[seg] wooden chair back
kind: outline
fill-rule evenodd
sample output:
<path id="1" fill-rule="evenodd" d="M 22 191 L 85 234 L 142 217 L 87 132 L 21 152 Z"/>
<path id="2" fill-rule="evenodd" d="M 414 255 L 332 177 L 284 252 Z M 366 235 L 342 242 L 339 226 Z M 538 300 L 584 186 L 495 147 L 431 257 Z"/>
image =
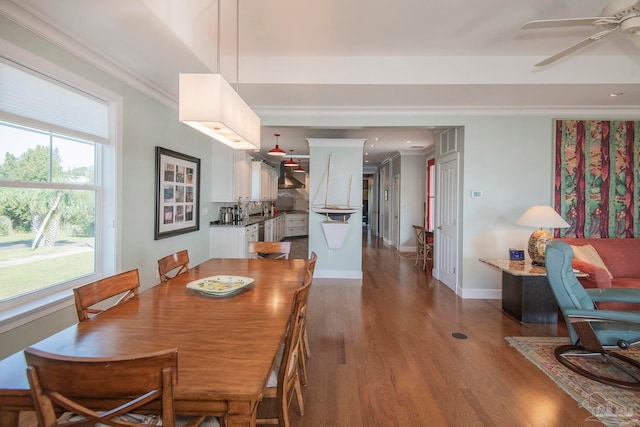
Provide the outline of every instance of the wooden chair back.
<path id="1" fill-rule="evenodd" d="M 257 419 L 257 424 L 276 424 L 282 426 L 289 427 L 289 406 L 295 392 L 301 416 L 304 412 L 299 373 L 299 361 L 301 349 L 301 334 L 302 320 L 301 311 L 307 304 L 312 278 L 311 272 L 307 271 L 303 285 L 295 291 L 293 299 L 294 302 L 290 318 L 290 322 L 285 338 L 283 355 L 278 369 L 277 382 L 274 396 L 272 388 L 266 389 L 264 395 L 268 398 L 276 397 L 277 417 Z"/>
<path id="2" fill-rule="evenodd" d="M 314 252 L 312 252 L 308 262 L 308 269 L 311 273 L 312 275 L 312 277 L 315 270 L 315 266 L 318 258 L 316 253 Z"/>
<path id="3" fill-rule="evenodd" d="M 128 420 L 131 424 L 125 424 L 114 419 L 127 413 L 140 412 L 140 406 L 156 400 L 161 401 L 163 426 L 174 427 L 175 419 L 173 400 L 173 388 L 177 383 L 177 349 L 170 349 L 158 352 L 124 357 L 84 358 L 56 355 L 28 347 L 24 352 L 27 364 L 27 375 L 39 427 L 65 426 L 64 416 L 59 419 L 57 413 L 74 413 L 74 426 L 79 422 L 78 418 L 87 419 L 86 425 L 93 425 L 148 426 L 141 417 Z M 107 399 L 114 402 L 113 409 L 104 411 L 104 408 L 89 408 L 98 401 L 104 405 L 106 401 L 100 399 Z"/>
<path id="4" fill-rule="evenodd" d="M 250 241 L 248 245 L 248 249 L 250 258 L 256 258 L 260 259 L 264 258 L 283 259 L 289 259 L 291 248 L 291 242 L 287 241 L 277 242 Z"/>
<path id="5" fill-rule="evenodd" d="M 134 269 L 129 271 L 118 274 L 90 283 L 74 289 L 74 297 L 78 318 L 81 322 L 89 319 L 91 315 L 95 315 L 100 313 L 105 310 L 93 308 L 95 304 L 122 293 L 122 296 L 113 304 L 116 305 L 129 299 L 135 297 L 139 294 L 139 288 L 140 284 L 138 270 Z"/>
<path id="6" fill-rule="evenodd" d="M 180 274 L 189 270 L 189 256 L 187 250 L 183 250 L 164 257 L 158 260 L 158 269 L 161 282 L 165 282 L 170 279 Z"/>

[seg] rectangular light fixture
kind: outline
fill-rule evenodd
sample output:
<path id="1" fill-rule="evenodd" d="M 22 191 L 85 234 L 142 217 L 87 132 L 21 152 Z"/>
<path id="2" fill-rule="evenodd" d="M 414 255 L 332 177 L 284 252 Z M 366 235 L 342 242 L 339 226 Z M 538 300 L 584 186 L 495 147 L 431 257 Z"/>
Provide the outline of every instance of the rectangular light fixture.
<path id="1" fill-rule="evenodd" d="M 201 132 L 235 149 L 260 149 L 260 118 L 244 101 L 239 95 L 220 74 L 179 74 L 179 120 Z"/>

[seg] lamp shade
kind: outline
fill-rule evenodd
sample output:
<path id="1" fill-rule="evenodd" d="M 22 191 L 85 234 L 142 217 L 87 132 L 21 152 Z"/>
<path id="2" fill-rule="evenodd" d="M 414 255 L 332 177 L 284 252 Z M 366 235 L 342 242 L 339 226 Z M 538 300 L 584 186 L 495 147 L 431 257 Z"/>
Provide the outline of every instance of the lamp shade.
<path id="1" fill-rule="evenodd" d="M 550 205 L 536 205 L 529 208 L 516 222 L 517 225 L 539 228 L 566 228 L 570 226 Z"/>
<path id="2" fill-rule="evenodd" d="M 220 74 L 179 74 L 179 120 L 205 134 L 235 149 L 260 149 L 260 119 L 257 115 L 225 80 Z"/>
<path id="3" fill-rule="evenodd" d="M 566 228 L 570 226 L 551 206 L 545 205 L 536 205 L 528 209 L 515 223 L 522 226 L 539 228 L 539 230 L 534 231 L 529 238 L 528 243 L 528 252 L 533 264 L 543 266 L 545 259 L 545 253 L 546 245 L 553 240 L 552 234 L 541 228 Z"/>

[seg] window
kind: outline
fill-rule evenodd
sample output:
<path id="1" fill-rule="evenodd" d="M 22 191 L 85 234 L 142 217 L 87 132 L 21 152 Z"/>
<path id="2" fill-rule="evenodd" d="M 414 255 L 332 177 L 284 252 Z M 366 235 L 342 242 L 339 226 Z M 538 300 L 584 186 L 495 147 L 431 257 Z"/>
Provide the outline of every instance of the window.
<path id="1" fill-rule="evenodd" d="M 18 64 L 14 58 L 0 57 L 0 277 L 0 333 L 35 316 L 24 314 L 40 310 L 42 316 L 56 305 L 72 303 L 71 289 L 115 272 L 116 237 L 113 225 L 116 218 L 116 143 L 110 139 L 110 120 L 118 100 L 104 101 L 111 95 L 76 76 L 40 61 L 39 66 Z"/>
<path id="2" fill-rule="evenodd" d="M 95 206 L 99 188 L 95 184 L 95 168 L 96 144 L 7 123 L 0 122 L 0 212 L 0 261 L 2 265 L 2 285 L 0 289 L 0 302 L 92 274 L 96 272 L 95 252 L 96 244 L 95 228 L 96 218 Z"/>

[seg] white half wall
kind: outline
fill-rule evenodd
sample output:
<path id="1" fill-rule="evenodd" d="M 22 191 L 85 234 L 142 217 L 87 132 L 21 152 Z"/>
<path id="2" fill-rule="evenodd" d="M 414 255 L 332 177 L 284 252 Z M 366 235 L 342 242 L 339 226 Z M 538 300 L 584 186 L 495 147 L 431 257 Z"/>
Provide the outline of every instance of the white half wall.
<path id="1" fill-rule="evenodd" d="M 325 194 L 327 204 L 349 204 L 362 207 L 362 182 L 363 168 L 362 163 L 364 139 L 354 139 L 308 138 L 310 150 L 309 195 L 310 210 L 309 217 L 309 252 L 314 251 L 318 256 L 314 277 L 362 279 L 362 209 L 351 215 L 348 221 L 349 226 L 342 248 L 329 248 L 323 230 L 322 223 L 326 220 L 325 216 L 313 212 L 313 205 L 325 204 Z"/>

